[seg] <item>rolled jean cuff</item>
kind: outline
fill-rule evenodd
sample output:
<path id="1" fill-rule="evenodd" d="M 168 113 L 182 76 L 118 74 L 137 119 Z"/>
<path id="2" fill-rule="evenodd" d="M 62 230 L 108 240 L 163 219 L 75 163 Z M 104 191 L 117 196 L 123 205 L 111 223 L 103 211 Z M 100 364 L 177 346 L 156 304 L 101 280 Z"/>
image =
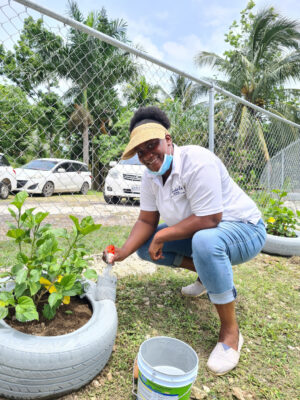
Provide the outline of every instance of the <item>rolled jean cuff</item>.
<path id="1" fill-rule="evenodd" d="M 180 266 L 182 263 L 184 256 L 179 254 L 176 254 L 173 262 L 173 266 L 176 267 L 180 267 Z"/>
<path id="2" fill-rule="evenodd" d="M 231 302 L 234 301 L 237 296 L 237 293 L 235 287 L 232 288 L 234 289 L 231 289 L 219 294 L 209 293 L 208 292 L 208 296 L 210 300 L 213 304 L 226 304 Z"/>

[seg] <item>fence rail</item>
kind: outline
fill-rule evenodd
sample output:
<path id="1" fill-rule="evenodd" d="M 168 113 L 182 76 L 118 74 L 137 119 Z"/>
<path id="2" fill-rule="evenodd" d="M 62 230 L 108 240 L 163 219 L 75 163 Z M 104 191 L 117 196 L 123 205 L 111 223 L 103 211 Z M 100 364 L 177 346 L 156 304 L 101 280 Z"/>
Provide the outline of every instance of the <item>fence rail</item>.
<path id="1" fill-rule="evenodd" d="M 72 213 L 79 216 L 93 215 L 96 221 L 109 225 L 131 225 L 139 210 L 133 203 L 138 196 L 142 166 L 121 164 L 113 167 L 111 162 L 117 162 L 127 142 L 129 121 L 135 110 L 142 105 L 158 104 L 170 117 L 172 139 L 177 145 L 196 144 L 209 148 L 221 158 L 236 181 L 255 199 L 261 191 L 287 187 L 291 193 L 300 193 L 300 156 L 299 152 L 300 126 L 244 100 L 219 87 L 169 65 L 130 45 L 123 34 L 106 16 L 102 15 L 102 31 L 70 18 L 62 16 L 33 2 L 25 0 L 5 1 L 0 4 L 0 154 L 0 180 L 12 189 L 24 189 L 33 194 L 29 202 L 44 210 L 52 210 L 54 224 L 67 224 L 67 215 Z M 47 171 L 19 168 L 40 158 L 48 159 Z M 0 213 L 8 222 L 7 201 L 1 200 Z M 79 195 L 62 195 L 64 190 L 84 193 Z M 83 161 L 88 167 L 88 173 L 74 161 Z M 11 172 L 4 159 L 7 159 L 16 172 Z M 48 198 L 52 191 L 58 193 Z"/>

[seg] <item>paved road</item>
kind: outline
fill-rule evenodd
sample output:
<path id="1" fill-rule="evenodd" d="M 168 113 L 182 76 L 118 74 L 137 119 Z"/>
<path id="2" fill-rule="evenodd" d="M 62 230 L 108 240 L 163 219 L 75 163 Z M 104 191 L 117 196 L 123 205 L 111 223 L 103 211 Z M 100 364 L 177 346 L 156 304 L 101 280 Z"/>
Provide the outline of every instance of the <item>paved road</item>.
<path id="1" fill-rule="evenodd" d="M 89 215 L 93 217 L 95 223 L 100 223 L 105 226 L 120 225 L 132 225 L 135 221 L 139 212 L 139 207 L 123 203 L 119 205 L 109 205 L 105 203 L 101 196 L 93 195 L 84 196 L 82 195 L 53 195 L 53 197 L 47 198 L 37 196 L 28 198 L 24 207 L 25 209 L 36 207 L 36 211 L 47 211 L 51 214 L 47 217 L 47 221 L 56 227 L 69 227 L 74 225 L 68 216 L 71 215 L 81 218 Z M 5 235 L 7 231 L 7 221 L 13 221 L 8 210 L 9 203 L 12 201 L 12 197 L 8 199 L 0 201 L 0 240 L 5 239 Z"/>

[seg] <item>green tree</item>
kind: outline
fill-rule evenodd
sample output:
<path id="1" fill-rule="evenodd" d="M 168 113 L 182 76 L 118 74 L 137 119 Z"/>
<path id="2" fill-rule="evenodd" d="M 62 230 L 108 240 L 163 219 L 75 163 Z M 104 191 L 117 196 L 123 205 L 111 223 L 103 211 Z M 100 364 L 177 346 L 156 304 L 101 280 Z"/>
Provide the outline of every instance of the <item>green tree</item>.
<path id="1" fill-rule="evenodd" d="M 169 118 L 171 123 L 170 133 L 172 134 L 173 141 L 179 146 L 190 144 L 201 145 L 207 148 L 208 144 L 208 109 L 204 103 L 200 103 L 187 109 L 185 109 L 181 101 L 178 99 L 173 100 L 169 98 L 164 101 L 160 106 L 163 111 L 165 111 Z"/>
<path id="2" fill-rule="evenodd" d="M 33 127 L 35 112 L 34 106 L 30 104 L 24 91 L 12 85 L 0 85 L 0 151 L 6 154 L 14 164 L 24 162 L 28 156 L 28 146 L 32 139 L 32 134 L 35 128 Z"/>
<path id="3" fill-rule="evenodd" d="M 64 156 L 65 148 L 66 129 L 65 125 L 66 119 L 65 108 L 55 93 L 40 94 L 40 101 L 36 103 L 32 104 L 28 101 L 27 94 L 20 88 L 13 85 L 0 85 L 0 152 L 6 153 L 10 158 L 14 164 L 21 164 L 27 162 L 33 157 L 42 156 L 46 157 L 50 155 L 60 157 Z"/>
<path id="4" fill-rule="evenodd" d="M 9 50 L 6 53 L 3 47 L 0 51 L 0 75 L 3 75 L 20 88 L 22 92 L 34 100 L 34 104 L 22 118 L 26 118 L 32 120 L 31 133 L 28 138 L 26 156 L 30 155 L 51 156 L 56 155 L 61 157 L 62 146 L 63 142 L 62 137 L 66 138 L 65 120 L 65 108 L 58 95 L 52 91 L 52 88 L 58 86 L 58 81 L 57 68 L 61 61 L 62 53 L 63 39 L 49 31 L 44 27 L 42 19 L 35 21 L 32 17 L 28 17 L 24 22 L 23 30 L 17 43 L 14 47 L 14 51 Z M 45 86 L 46 92 L 37 89 L 42 84 Z M 25 131 L 19 131 L 20 135 L 28 136 Z M 14 115 L 14 108 L 9 111 Z"/>
<path id="5" fill-rule="evenodd" d="M 42 83 L 46 84 L 48 91 L 54 86 L 57 86 L 57 69 L 61 61 L 63 46 L 63 39 L 59 36 L 47 30 L 44 26 L 42 18 L 35 21 L 31 16 L 24 20 L 24 25 L 18 41 L 14 47 L 14 51 L 9 50 L 6 53 L 3 47 L 0 51 L 0 75 L 4 75 L 32 97 L 36 95 L 36 88 Z"/>
<path id="6" fill-rule="evenodd" d="M 94 136 L 92 143 L 93 149 L 93 154 L 94 158 L 98 160 L 98 170 L 93 172 L 93 176 L 98 172 L 98 180 L 99 188 L 101 188 L 103 184 L 109 169 L 108 165 L 110 161 L 114 160 L 119 160 L 128 142 L 129 134 L 129 129 L 130 121 L 133 115 L 133 111 L 129 109 L 127 105 L 118 109 L 119 112 L 117 121 L 113 125 L 110 130 L 110 135 L 102 135 Z"/>
<path id="7" fill-rule="evenodd" d="M 37 87 L 43 84 L 47 92 L 51 92 L 53 86 L 58 85 L 62 79 L 67 79 L 71 84 L 71 89 L 65 93 L 64 98 L 70 111 L 71 126 L 69 145 L 72 146 L 72 141 L 78 141 L 78 132 L 81 136 L 80 140 L 83 144 L 83 149 L 76 156 L 83 156 L 85 162 L 89 163 L 89 142 L 94 136 L 109 133 L 109 125 L 112 120 L 117 120 L 117 110 L 121 104 L 118 95 L 118 86 L 133 78 L 136 72 L 136 67 L 131 56 L 126 52 L 73 28 L 69 28 L 69 34 L 66 41 L 45 28 L 42 19 L 35 21 L 30 17 L 25 21 L 21 37 L 13 51 L 5 52 L 2 46 L 0 50 L 0 74 L 5 75 L 33 97 L 37 97 Z M 107 16 L 105 9 L 89 13 L 85 18 L 74 1 L 69 1 L 69 13 L 72 18 L 86 25 L 121 41 L 128 42 L 126 35 L 127 24 L 121 19 L 110 20 Z M 74 106 L 70 107 L 70 102 L 78 105 L 85 116 L 80 124 L 74 124 Z"/>
<path id="8" fill-rule="evenodd" d="M 116 109 L 119 104 L 117 89 L 117 85 L 127 81 L 134 76 L 136 69 L 130 55 L 117 48 L 76 29 L 72 28 L 70 30 L 68 41 L 64 49 L 64 56 L 63 61 L 58 69 L 61 77 L 68 78 L 73 82 L 72 88 L 66 95 L 74 99 L 75 103 L 79 104 L 84 117 L 81 126 L 83 136 L 84 162 L 88 163 L 89 145 L 89 126 L 93 123 L 93 127 L 91 127 L 93 134 L 106 133 L 107 124 L 114 115 Z M 126 35 L 127 23 L 121 19 L 109 20 L 105 9 L 103 8 L 99 11 L 90 12 L 85 18 L 79 9 L 76 1 L 69 1 L 69 13 L 72 18 L 92 28 L 124 42 L 128 42 Z"/>
<path id="9" fill-rule="evenodd" d="M 227 80 L 214 80 L 221 86 L 252 103 L 264 107 L 270 107 L 270 101 L 274 96 L 274 90 L 292 79 L 296 80 L 300 78 L 299 22 L 295 20 L 290 20 L 275 13 L 273 8 L 264 9 L 253 15 L 251 11 L 255 4 L 250 0 L 246 9 L 241 12 L 242 15 L 240 25 L 234 22 L 226 36 L 226 40 L 234 49 L 225 52 L 223 56 L 207 52 L 200 52 L 195 58 L 196 63 L 200 66 L 208 65 L 220 72 L 225 73 Z M 239 33 L 234 34 L 234 28 L 239 28 Z"/>
<path id="10" fill-rule="evenodd" d="M 208 79 L 234 94 L 242 97 L 253 104 L 263 107 L 282 116 L 290 117 L 291 112 L 287 112 L 287 107 L 280 106 L 288 94 L 295 96 L 296 90 L 283 89 L 283 85 L 290 80 L 296 80 L 300 78 L 299 23 L 276 14 L 273 8 L 260 10 L 256 15 L 251 12 L 256 3 L 250 1 L 245 9 L 241 13 L 241 20 L 239 24 L 234 21 L 225 40 L 232 48 L 222 56 L 209 52 L 201 52 L 195 56 L 195 63 L 201 67 L 207 65 L 224 74 L 226 79 Z M 245 157 L 241 157 L 238 163 L 242 171 L 245 166 L 245 174 L 242 178 L 248 180 L 254 176 L 258 177 L 263 165 L 279 148 L 271 146 L 270 137 L 266 131 L 268 125 L 272 125 L 273 134 L 279 136 L 279 123 L 274 119 L 266 122 L 265 117 L 251 108 L 235 103 L 224 96 L 219 96 L 220 103 L 216 105 L 216 135 L 219 135 L 220 143 L 228 142 L 224 157 L 245 150 Z M 285 142 L 281 141 L 283 148 L 294 140 L 296 133 L 294 128 L 286 127 Z M 259 143 L 259 152 L 256 148 Z M 273 142 L 279 141 L 274 138 Z"/>
<path id="11" fill-rule="evenodd" d="M 47 145 L 46 148 L 47 149 L 46 154 L 52 157 L 56 157 L 60 158 L 64 156 L 66 152 L 65 145 L 66 140 L 69 133 L 66 125 L 67 121 L 67 109 L 58 94 L 51 92 L 44 93 L 39 91 L 37 106 L 39 113 L 37 120 L 37 123 L 39 131 L 39 140 L 45 141 Z"/>
<path id="12" fill-rule="evenodd" d="M 152 105 L 159 102 L 159 93 L 161 89 L 159 85 L 152 85 L 147 82 L 145 77 L 141 76 L 127 86 L 124 91 L 124 96 L 128 103 L 128 108 L 138 108 L 143 106 Z"/>
<path id="13" fill-rule="evenodd" d="M 187 109 L 194 105 L 199 96 L 205 92 L 205 88 L 180 75 L 177 74 L 170 77 L 171 83 L 171 89 L 170 94 L 172 99 L 180 101 L 183 109 Z"/>

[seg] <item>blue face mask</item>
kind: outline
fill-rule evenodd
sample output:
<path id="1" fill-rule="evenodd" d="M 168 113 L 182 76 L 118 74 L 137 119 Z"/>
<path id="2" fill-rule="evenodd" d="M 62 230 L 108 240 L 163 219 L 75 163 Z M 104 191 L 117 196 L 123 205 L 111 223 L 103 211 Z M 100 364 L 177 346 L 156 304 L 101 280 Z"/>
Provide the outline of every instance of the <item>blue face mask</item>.
<path id="1" fill-rule="evenodd" d="M 164 160 L 159 170 L 157 171 L 151 171 L 151 170 L 147 168 L 149 173 L 156 176 L 161 176 L 165 174 L 167 172 L 171 165 L 173 159 L 173 155 L 171 154 L 165 154 L 164 156 Z"/>

